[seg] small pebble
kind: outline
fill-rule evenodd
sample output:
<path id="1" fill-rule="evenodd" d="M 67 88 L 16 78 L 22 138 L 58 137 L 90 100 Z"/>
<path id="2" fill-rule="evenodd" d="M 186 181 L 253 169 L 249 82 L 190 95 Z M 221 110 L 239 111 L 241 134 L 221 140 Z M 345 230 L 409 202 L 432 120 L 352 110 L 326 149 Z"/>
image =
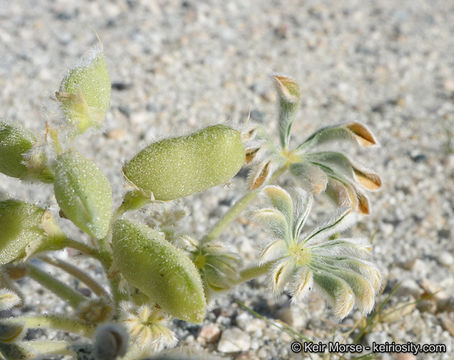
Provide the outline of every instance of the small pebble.
<path id="1" fill-rule="evenodd" d="M 203 343 L 211 343 L 216 342 L 219 338 L 221 334 L 221 331 L 218 325 L 214 324 L 209 324 L 202 327 L 197 338 L 197 341 Z"/>
<path id="2" fill-rule="evenodd" d="M 218 351 L 225 353 L 231 353 L 250 350 L 251 343 L 251 339 L 249 335 L 238 328 L 234 328 L 226 329 L 223 333 L 217 347 Z"/>

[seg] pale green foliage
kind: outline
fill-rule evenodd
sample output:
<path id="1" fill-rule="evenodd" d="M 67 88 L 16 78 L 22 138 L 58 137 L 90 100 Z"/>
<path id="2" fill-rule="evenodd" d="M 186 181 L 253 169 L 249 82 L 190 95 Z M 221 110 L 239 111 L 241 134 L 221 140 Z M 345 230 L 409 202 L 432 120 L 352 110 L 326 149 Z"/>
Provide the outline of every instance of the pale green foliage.
<path id="1" fill-rule="evenodd" d="M 18 260 L 22 260 L 36 252 L 51 248 L 57 246 L 64 236 L 56 226 L 49 212 L 35 205 L 15 200 L 6 200 L 0 202 L 0 264 L 3 265 Z"/>
<path id="2" fill-rule="evenodd" d="M 108 180 L 94 162 L 85 158 L 76 151 L 69 151 L 60 155 L 57 159 L 57 164 L 55 170 L 55 176 L 54 189 L 56 199 L 65 216 L 81 229 L 85 232 L 97 239 L 102 238 L 107 234 L 109 227 L 112 209 L 112 194 L 110 184 Z"/>
<path id="3" fill-rule="evenodd" d="M 109 76 L 102 51 L 95 49 L 85 61 L 80 65 L 71 70 L 67 76 L 63 79 L 59 90 L 56 94 L 69 121 L 76 129 L 77 133 L 82 133 L 90 127 L 95 126 L 100 126 L 104 120 L 110 103 L 111 87 Z"/>
<path id="4" fill-rule="evenodd" d="M 123 171 L 126 178 L 139 189 L 149 192 L 157 200 L 170 200 L 182 197 L 205 190 L 210 187 L 224 183 L 234 176 L 244 164 L 245 156 L 244 149 L 239 132 L 229 127 L 222 125 L 214 125 L 188 136 L 165 139 L 154 143 L 145 148 L 124 166 Z"/>
<path id="5" fill-rule="evenodd" d="M 312 197 L 301 191 L 297 192 L 296 204 L 284 189 L 274 186 L 268 186 L 263 190 L 273 205 L 273 209 L 263 209 L 256 212 L 256 217 L 273 234 L 273 239 L 264 249 L 261 256 L 262 261 L 275 261 L 274 267 L 271 272 L 271 277 L 274 291 L 281 292 L 288 283 L 294 299 L 300 299 L 313 287 L 326 297 L 329 302 L 334 306 L 334 311 L 339 318 L 344 318 L 351 310 L 355 302 L 361 312 L 367 313 L 372 310 L 375 294 L 379 289 L 381 282 L 380 272 L 369 260 L 369 244 L 363 240 L 355 239 L 338 239 L 330 240 L 330 236 L 348 226 L 351 214 L 349 209 L 341 209 L 329 221 L 305 234 L 301 233 L 312 206 Z"/>
<path id="6" fill-rule="evenodd" d="M 114 223 L 112 243 L 115 262 L 124 277 L 168 313 L 178 318 L 196 323 L 200 322 L 204 319 L 206 303 L 201 279 L 197 269 L 184 252 L 171 244 L 158 232 L 142 224 L 125 220 L 119 220 Z"/>

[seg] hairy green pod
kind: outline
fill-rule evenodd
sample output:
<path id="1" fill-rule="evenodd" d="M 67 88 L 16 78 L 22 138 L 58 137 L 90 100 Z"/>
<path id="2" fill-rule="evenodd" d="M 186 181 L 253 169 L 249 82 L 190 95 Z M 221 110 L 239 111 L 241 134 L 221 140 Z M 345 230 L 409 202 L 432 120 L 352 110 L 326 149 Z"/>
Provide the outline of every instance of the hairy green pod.
<path id="1" fill-rule="evenodd" d="M 81 65 L 73 68 L 63 80 L 59 90 L 56 94 L 57 98 L 61 102 L 63 109 L 71 124 L 75 125 L 78 133 L 82 133 L 88 128 L 92 126 L 99 126 L 104 120 L 110 104 L 111 85 L 109 76 L 102 51 L 94 50 L 90 58 Z"/>
<path id="2" fill-rule="evenodd" d="M 173 246 L 158 232 L 142 224 L 125 220 L 117 220 L 114 225 L 112 241 L 114 260 L 120 271 L 127 280 L 160 306 L 163 310 L 180 319 L 198 324 L 203 320 L 206 310 L 206 301 L 200 276 L 195 266 L 183 251 Z"/>
<path id="3" fill-rule="evenodd" d="M 30 151 L 32 147 L 36 142 L 36 139 L 32 133 L 24 128 L 14 127 L 4 123 L 0 123 L 0 172 L 11 177 L 21 178 L 25 177 L 28 172 L 25 162 L 24 154 Z"/>
<path id="4" fill-rule="evenodd" d="M 236 174 L 245 162 L 245 152 L 239 132 L 227 126 L 221 125 L 214 125 L 187 136 L 166 139 L 153 143 L 140 152 L 124 166 L 123 171 L 126 178 L 141 190 L 151 192 L 156 200 L 171 200 L 186 196 L 226 182 Z"/>
<path id="5" fill-rule="evenodd" d="M 69 151 L 58 156 L 55 171 L 54 191 L 57 202 L 66 217 L 82 230 L 91 236 L 98 239 L 105 237 L 108 231 L 111 217 L 112 205 L 112 195 L 111 186 L 108 180 L 95 163 L 85 158 L 77 152 L 73 151 Z"/>
<path id="6" fill-rule="evenodd" d="M 32 204 L 10 199 L 11 200 L 0 201 L 0 266 L 17 260 L 21 260 L 34 253 L 41 250 L 50 249 L 65 237 L 55 224 L 49 212 L 37 206 Z"/>
<path id="7" fill-rule="evenodd" d="M 53 180 L 53 175 L 51 170 L 47 165 L 47 157 L 43 148 L 39 147 L 38 141 L 32 132 L 25 128 L 10 125 L 0 121 L 0 172 L 9 176 L 26 180 L 38 180 L 42 182 L 51 183 Z"/>

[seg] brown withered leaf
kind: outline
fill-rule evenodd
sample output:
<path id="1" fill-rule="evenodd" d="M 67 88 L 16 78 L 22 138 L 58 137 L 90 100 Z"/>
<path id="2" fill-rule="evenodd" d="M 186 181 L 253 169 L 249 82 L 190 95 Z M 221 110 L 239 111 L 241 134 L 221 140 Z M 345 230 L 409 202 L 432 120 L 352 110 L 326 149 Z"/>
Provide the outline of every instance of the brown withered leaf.
<path id="1" fill-rule="evenodd" d="M 259 187 L 265 182 L 268 177 L 269 173 L 270 173 L 271 161 L 270 161 L 259 163 L 258 166 L 251 170 L 249 177 L 249 190 L 253 190 Z"/>
<path id="2" fill-rule="evenodd" d="M 345 125 L 345 129 L 346 128 L 351 131 L 352 134 L 360 145 L 365 147 L 370 146 L 376 145 L 377 143 L 373 135 L 363 124 L 357 122 L 353 122 Z"/>
<path id="3" fill-rule="evenodd" d="M 249 148 L 245 150 L 245 163 L 248 164 L 252 161 L 253 161 L 255 157 L 260 149 L 260 147 L 252 147 L 254 148 Z"/>
<path id="4" fill-rule="evenodd" d="M 359 190 L 357 189 L 355 189 L 358 202 L 358 206 L 357 209 L 358 213 L 368 215 L 370 214 L 370 209 L 369 200 L 367 196 Z"/>
<path id="5" fill-rule="evenodd" d="M 356 208 L 357 202 L 356 194 L 352 197 L 349 192 L 346 186 L 334 178 L 330 177 L 328 180 L 326 191 L 327 196 L 339 207 L 344 207 L 348 206 L 349 207 Z M 352 203 L 353 200 L 356 203 Z"/>
<path id="6" fill-rule="evenodd" d="M 379 190 L 382 184 L 382 182 L 380 178 L 377 174 L 361 169 L 354 167 L 353 168 L 355 178 L 359 184 L 368 190 L 373 191 Z"/>

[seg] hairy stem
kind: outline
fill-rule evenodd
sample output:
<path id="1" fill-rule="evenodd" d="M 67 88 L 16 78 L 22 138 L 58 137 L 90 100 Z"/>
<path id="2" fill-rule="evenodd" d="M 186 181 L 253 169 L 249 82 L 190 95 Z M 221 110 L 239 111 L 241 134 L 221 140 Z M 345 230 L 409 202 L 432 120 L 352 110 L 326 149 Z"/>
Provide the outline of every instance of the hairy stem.
<path id="1" fill-rule="evenodd" d="M 98 260 L 102 261 L 102 257 L 98 250 L 95 249 L 85 244 L 75 240 L 69 238 L 65 238 L 62 243 L 63 247 L 67 247 L 72 248 L 78 250 L 84 254 L 94 258 Z"/>
<path id="2" fill-rule="evenodd" d="M 23 346 L 31 350 L 36 356 L 51 355 L 68 355 L 74 357 L 76 354 L 71 349 L 71 344 L 65 341 L 60 341 L 38 340 L 32 341 L 26 341 L 17 343 L 18 346 Z"/>
<path id="3" fill-rule="evenodd" d="M 61 269 L 73 276 L 82 282 L 90 288 L 96 295 L 105 297 L 110 298 L 109 293 L 97 282 L 94 279 L 74 265 L 60 259 L 53 258 L 49 256 L 45 255 L 40 255 L 39 259 L 45 262 Z"/>
<path id="4" fill-rule="evenodd" d="M 275 263 L 277 261 L 275 260 L 258 265 L 252 266 L 242 270 L 240 273 L 240 280 L 237 282 L 240 283 L 245 282 L 263 275 L 267 273 Z"/>
<path id="5" fill-rule="evenodd" d="M 258 188 L 247 193 L 232 206 L 218 221 L 207 235 L 202 239 L 202 243 L 207 243 L 215 239 L 220 235 L 227 225 L 228 225 L 239 216 L 240 213 L 245 209 L 247 205 L 255 199 L 262 188 Z M 268 184 L 273 182 L 288 169 L 288 165 L 284 165 L 275 171 L 267 183 Z"/>
<path id="6" fill-rule="evenodd" d="M 23 324 L 27 328 L 44 328 L 64 331 L 79 335 L 87 338 L 91 338 L 95 330 L 95 326 L 88 324 L 82 320 L 71 318 L 65 316 L 53 315 L 34 315 L 30 316 L 21 316 L 7 319 L 6 321 L 12 323 L 18 323 Z"/>
<path id="7" fill-rule="evenodd" d="M 81 302 L 85 301 L 86 299 L 82 294 L 76 291 L 57 279 L 56 279 L 49 274 L 35 266 L 31 264 L 26 264 L 27 271 L 27 275 L 31 278 L 36 281 L 59 297 L 67 302 L 71 306 L 74 308 L 77 308 Z"/>

